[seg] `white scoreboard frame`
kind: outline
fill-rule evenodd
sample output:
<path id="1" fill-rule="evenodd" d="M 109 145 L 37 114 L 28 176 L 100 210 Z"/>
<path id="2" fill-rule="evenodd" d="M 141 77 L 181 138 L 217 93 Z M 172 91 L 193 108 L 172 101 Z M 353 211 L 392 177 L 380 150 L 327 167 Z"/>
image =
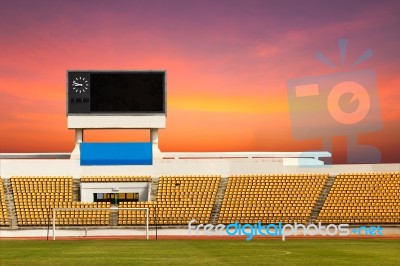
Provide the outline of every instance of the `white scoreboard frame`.
<path id="1" fill-rule="evenodd" d="M 136 72 L 136 73 L 159 72 L 164 72 L 164 107 L 165 109 L 163 113 L 134 113 L 136 112 L 128 113 L 104 113 L 100 114 L 96 113 L 67 113 L 67 125 L 68 129 L 76 129 L 80 130 L 87 129 L 161 129 L 166 128 L 167 104 L 167 71 L 165 70 L 75 70 L 71 69 L 66 71 L 66 110 L 68 110 L 68 104 L 69 100 L 68 91 L 69 86 L 68 75 L 69 72 L 82 72 L 95 73 L 99 72 L 122 73 Z"/>
<path id="2" fill-rule="evenodd" d="M 71 129 L 124 129 L 139 129 L 166 128 L 166 115 L 164 114 L 160 115 L 156 114 L 146 115 L 141 115 L 137 114 L 133 115 L 118 115 L 68 115 L 67 120 L 68 128 Z"/>

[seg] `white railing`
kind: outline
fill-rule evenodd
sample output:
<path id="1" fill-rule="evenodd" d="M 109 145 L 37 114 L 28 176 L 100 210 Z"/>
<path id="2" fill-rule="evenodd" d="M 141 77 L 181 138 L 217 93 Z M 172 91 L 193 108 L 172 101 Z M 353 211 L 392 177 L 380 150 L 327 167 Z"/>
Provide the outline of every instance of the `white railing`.
<path id="1" fill-rule="evenodd" d="M 70 159 L 71 154 L 69 153 L 0 153 L 0 159 Z"/>
<path id="2" fill-rule="evenodd" d="M 179 152 L 162 152 L 162 158 L 167 160 L 170 159 L 178 160 L 179 159 L 228 159 L 232 158 L 243 159 L 241 158 L 249 159 L 272 158 L 311 158 L 317 160 L 320 158 L 327 158 L 331 157 L 331 153 L 324 151 L 314 151 L 312 152 Z"/>

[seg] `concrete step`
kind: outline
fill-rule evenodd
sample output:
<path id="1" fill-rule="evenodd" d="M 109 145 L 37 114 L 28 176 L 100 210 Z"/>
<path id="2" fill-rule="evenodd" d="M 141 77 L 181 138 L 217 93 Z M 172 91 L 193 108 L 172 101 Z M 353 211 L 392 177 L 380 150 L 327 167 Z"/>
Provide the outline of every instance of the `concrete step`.
<path id="1" fill-rule="evenodd" d="M 152 201 L 156 201 L 157 195 L 157 191 L 159 182 L 159 178 L 152 178 L 151 185 L 150 199 L 148 200 Z"/>
<path id="2" fill-rule="evenodd" d="M 315 223 L 316 219 L 317 219 L 322 208 L 326 200 L 333 185 L 336 178 L 336 176 L 332 175 L 330 176 L 329 176 L 326 182 L 318 199 L 313 209 L 309 218 L 309 223 Z"/>
<path id="3" fill-rule="evenodd" d="M 14 201 L 13 192 L 12 188 L 11 179 L 3 179 L 3 183 L 5 194 L 7 210 L 9 216 L 11 229 L 12 228 L 16 228 L 18 227 L 17 222 L 17 218 L 15 205 Z"/>
<path id="4" fill-rule="evenodd" d="M 73 201 L 80 201 L 80 192 L 81 194 L 80 187 L 80 180 L 79 178 L 75 179 L 74 177 L 73 182 L 72 188 L 73 192 Z"/>
<path id="5" fill-rule="evenodd" d="M 227 187 L 228 181 L 229 180 L 228 177 L 222 177 L 220 181 L 218 189 L 217 194 L 213 207 L 212 212 L 211 211 L 210 223 L 214 225 L 217 225 L 220 211 L 222 204 L 225 192 Z"/>
<path id="6" fill-rule="evenodd" d="M 118 226 L 118 209 L 113 209 L 113 207 L 116 208 L 118 208 L 118 205 L 113 204 L 112 206 L 111 204 L 110 215 L 110 225 L 113 226 Z"/>

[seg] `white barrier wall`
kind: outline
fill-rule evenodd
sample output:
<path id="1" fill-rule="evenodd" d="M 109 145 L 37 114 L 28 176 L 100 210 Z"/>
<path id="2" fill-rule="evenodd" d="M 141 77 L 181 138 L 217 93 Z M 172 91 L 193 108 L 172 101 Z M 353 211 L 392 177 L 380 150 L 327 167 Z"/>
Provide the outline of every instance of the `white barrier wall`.
<path id="1" fill-rule="evenodd" d="M 168 159 L 154 160 L 154 165 L 144 166 L 80 166 L 79 160 L 59 159 L 4 159 L 0 160 L 0 176 L 3 178 L 9 178 L 12 176 L 71 176 L 78 179 L 82 176 L 135 176 L 144 175 L 154 177 L 158 177 L 162 175 L 218 175 L 225 176 L 245 174 L 304 173 L 326 173 L 333 174 L 357 172 L 400 172 L 400 163 L 390 164 L 359 164 L 337 165 L 301 166 L 283 165 L 283 158 L 239 158 L 191 159 Z"/>
<path id="2" fill-rule="evenodd" d="M 86 237 L 111 237 L 125 236 L 123 237 L 135 236 L 141 239 L 146 239 L 146 233 L 144 228 L 116 229 L 104 228 L 94 228 L 81 227 L 73 229 L 61 229 L 57 228 L 55 235 L 60 238 L 63 237 L 79 237 L 83 239 Z M 0 230 L 0 237 L 38 237 L 45 238 L 48 236 L 51 241 L 53 238 L 53 234 L 52 230 L 40 229 L 25 229 L 14 229 Z M 207 240 L 204 230 L 199 230 L 199 236 L 194 229 L 189 233 L 188 226 L 185 225 L 180 228 L 171 229 L 161 228 L 157 228 L 157 236 L 173 236 L 177 237 L 182 236 L 186 239 L 196 239 L 196 237 L 202 237 Z M 395 226 L 388 226 L 382 225 L 384 237 L 400 237 L 400 228 Z M 149 231 L 149 235 L 151 239 L 155 239 L 156 232 L 153 226 Z M 298 236 L 303 236 L 303 230 L 299 230 Z M 276 236 L 275 239 L 281 239 L 281 236 Z M 223 232 L 222 236 L 227 236 L 227 234 Z M 240 236 L 244 239 L 247 236 Z M 348 228 L 357 228 L 351 226 Z"/>

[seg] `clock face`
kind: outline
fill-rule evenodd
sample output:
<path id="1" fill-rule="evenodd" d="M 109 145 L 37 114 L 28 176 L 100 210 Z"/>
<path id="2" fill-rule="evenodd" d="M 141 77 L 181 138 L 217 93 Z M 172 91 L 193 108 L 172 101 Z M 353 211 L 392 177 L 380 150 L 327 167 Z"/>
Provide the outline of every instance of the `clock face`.
<path id="1" fill-rule="evenodd" d="M 77 93 L 85 93 L 89 88 L 89 84 L 88 80 L 84 77 L 77 77 L 73 80 L 72 85 L 72 89 Z"/>

